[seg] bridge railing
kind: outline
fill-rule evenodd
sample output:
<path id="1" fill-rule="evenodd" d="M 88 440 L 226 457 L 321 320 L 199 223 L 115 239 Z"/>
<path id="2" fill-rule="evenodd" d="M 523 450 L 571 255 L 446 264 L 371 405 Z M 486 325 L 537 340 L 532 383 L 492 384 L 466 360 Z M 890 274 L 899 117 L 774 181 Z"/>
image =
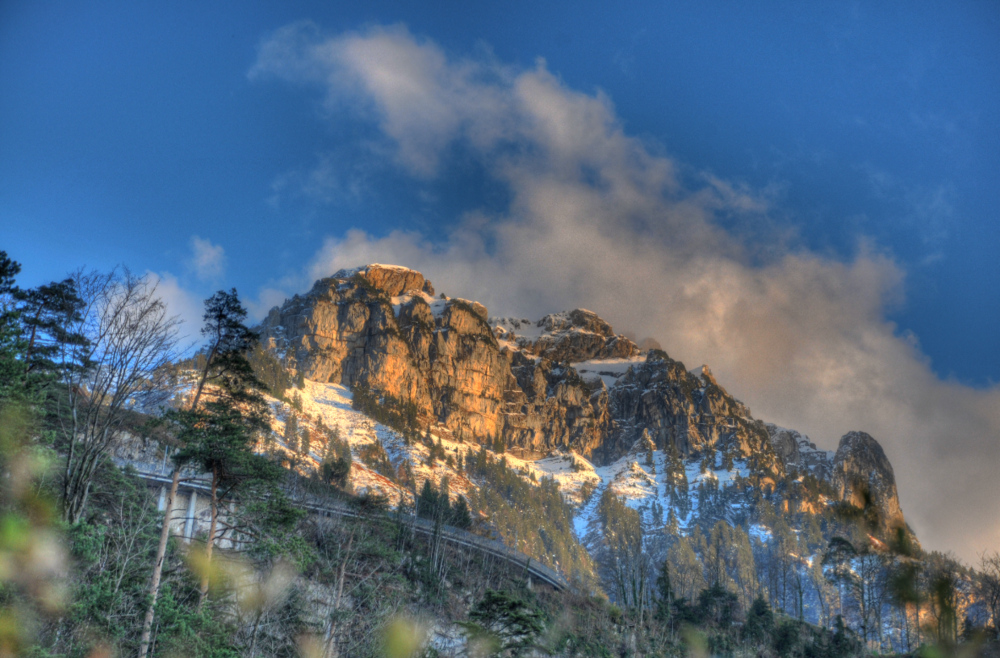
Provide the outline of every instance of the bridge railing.
<path id="1" fill-rule="evenodd" d="M 293 504 L 312 513 L 321 515 L 395 521 L 404 524 L 414 531 L 427 535 L 439 534 L 447 541 L 479 550 L 523 569 L 534 577 L 560 590 L 571 590 L 571 585 L 561 573 L 530 556 L 497 541 L 451 526 L 436 523 L 412 515 L 366 512 L 350 505 L 327 500 L 321 502 L 302 495 L 292 498 Z M 131 466 L 141 478 L 149 482 L 164 485 L 171 483 L 172 472 L 163 465 L 115 458 L 115 463 L 122 467 Z M 182 471 L 182 487 L 208 492 L 210 488 L 208 478 L 194 471 Z"/>

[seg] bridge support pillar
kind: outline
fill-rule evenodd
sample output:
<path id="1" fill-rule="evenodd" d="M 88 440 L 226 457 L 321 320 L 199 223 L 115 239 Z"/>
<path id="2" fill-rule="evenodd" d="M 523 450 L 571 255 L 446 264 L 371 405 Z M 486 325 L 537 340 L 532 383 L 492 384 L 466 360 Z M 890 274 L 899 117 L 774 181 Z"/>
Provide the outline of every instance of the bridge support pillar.
<path id="1" fill-rule="evenodd" d="M 184 539 L 186 542 L 190 542 L 193 536 L 197 501 L 197 493 L 193 488 L 190 493 L 187 517 L 186 517 L 184 533 Z"/>
<path id="2" fill-rule="evenodd" d="M 159 491 L 159 496 L 157 508 L 158 512 L 162 512 L 165 510 L 166 500 L 166 487 L 162 484 Z"/>

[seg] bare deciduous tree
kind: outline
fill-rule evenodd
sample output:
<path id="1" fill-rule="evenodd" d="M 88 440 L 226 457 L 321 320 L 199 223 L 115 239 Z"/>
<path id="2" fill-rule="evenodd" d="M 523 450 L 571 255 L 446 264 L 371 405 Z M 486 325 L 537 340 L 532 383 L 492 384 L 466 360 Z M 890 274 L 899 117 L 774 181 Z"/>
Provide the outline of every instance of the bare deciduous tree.
<path id="1" fill-rule="evenodd" d="M 989 612 L 994 631 L 1000 639 L 1000 552 L 995 551 L 991 554 L 982 554 L 979 578 L 980 595 Z"/>
<path id="2" fill-rule="evenodd" d="M 170 363 L 176 346 L 178 321 L 169 315 L 165 305 L 157 294 L 156 284 L 147 276 L 138 276 L 121 267 L 109 273 L 78 272 L 72 277 L 83 304 L 76 326 L 70 328 L 88 338 L 85 345 L 66 345 L 59 359 L 63 388 L 58 400 L 62 408 L 60 428 L 67 456 L 63 477 L 62 498 L 64 519 L 70 523 L 78 522 L 85 511 L 95 470 L 125 426 L 133 411 L 153 392 L 164 390 L 166 382 L 165 366 Z"/>

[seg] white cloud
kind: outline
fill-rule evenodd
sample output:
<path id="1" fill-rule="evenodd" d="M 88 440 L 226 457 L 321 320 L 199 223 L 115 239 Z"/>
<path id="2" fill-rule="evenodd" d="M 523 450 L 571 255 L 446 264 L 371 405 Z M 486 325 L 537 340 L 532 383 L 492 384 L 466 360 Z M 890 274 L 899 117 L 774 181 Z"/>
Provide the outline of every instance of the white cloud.
<path id="1" fill-rule="evenodd" d="M 326 241 L 307 273 L 313 278 L 366 262 L 395 262 L 422 270 L 441 290 L 484 301 L 492 311 L 535 317 L 554 310 L 583 306 L 598 312 L 621 330 L 655 337 L 671 355 L 692 366 L 708 361 L 721 381 L 761 417 L 807 432 L 823 447 L 834 449 L 840 436 L 853 428 L 869 431 L 882 443 L 896 470 L 904 512 L 928 547 L 953 550 L 968 561 L 985 548 L 1000 544 L 1000 490 L 1000 389 L 978 390 L 935 378 L 919 349 L 886 318 L 886 309 L 901 302 L 905 273 L 886 255 L 860 239 L 855 256 L 847 262 L 784 246 L 779 233 L 746 240 L 719 227 L 719 218 L 738 218 L 755 227 L 767 226 L 768 200 L 742 186 L 703 174 L 696 186 L 682 182 L 681 166 L 625 134 L 608 98 L 570 90 L 541 63 L 519 72 L 490 59 L 451 59 L 438 47 L 396 26 L 326 38 L 311 23 L 285 27 L 262 45 L 252 76 L 268 75 L 322 86 L 329 108 L 358 107 L 371 113 L 394 152 L 397 163 L 417 178 L 435 177 L 451 145 L 462 144 L 510 192 L 511 202 L 500 215 L 470 214 L 443 239 L 400 230 L 379 238 L 356 230 Z M 773 236 L 772 249 L 760 249 Z"/>
<path id="2" fill-rule="evenodd" d="M 210 240 L 201 238 L 193 235 L 190 241 L 192 253 L 186 264 L 188 268 L 200 281 L 208 283 L 217 283 L 223 276 L 225 272 L 226 262 L 225 250 L 222 246 L 213 244 Z"/>
<path id="3" fill-rule="evenodd" d="M 187 347 L 201 340 L 199 334 L 201 328 L 203 311 L 203 304 L 196 294 L 184 288 L 175 276 L 166 271 L 158 273 L 147 271 L 147 274 L 156 285 L 158 294 L 167 307 L 168 315 L 177 317 L 180 321 L 179 331 L 181 348 Z"/>

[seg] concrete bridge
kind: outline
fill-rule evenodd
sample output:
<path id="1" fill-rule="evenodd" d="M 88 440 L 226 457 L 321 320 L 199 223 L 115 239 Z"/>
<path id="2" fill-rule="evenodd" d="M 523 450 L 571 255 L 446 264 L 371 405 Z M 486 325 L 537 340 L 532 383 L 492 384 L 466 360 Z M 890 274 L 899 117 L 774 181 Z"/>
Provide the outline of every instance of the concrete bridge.
<path id="1" fill-rule="evenodd" d="M 452 526 L 442 526 L 413 515 L 401 515 L 390 513 L 366 513 L 350 505 L 327 501 L 293 500 L 291 504 L 312 514 L 328 517 L 363 518 L 378 520 L 391 520 L 405 524 L 412 532 L 429 536 L 439 535 L 447 542 L 497 558 L 516 568 L 523 569 L 532 581 L 544 583 L 560 591 L 572 588 L 562 574 L 527 555 L 509 547 L 501 542 L 483 537 Z M 170 520 L 171 532 L 188 543 L 200 532 L 207 532 L 210 524 L 210 481 L 207 474 L 184 470 L 182 476 Z M 166 500 L 172 481 L 172 465 L 165 450 L 161 459 L 156 460 L 115 457 L 113 461 L 121 467 L 129 466 L 155 490 L 159 490 L 158 509 L 162 512 L 165 508 Z M 227 529 L 217 540 L 216 545 L 223 549 L 235 547 L 236 542 Z"/>

